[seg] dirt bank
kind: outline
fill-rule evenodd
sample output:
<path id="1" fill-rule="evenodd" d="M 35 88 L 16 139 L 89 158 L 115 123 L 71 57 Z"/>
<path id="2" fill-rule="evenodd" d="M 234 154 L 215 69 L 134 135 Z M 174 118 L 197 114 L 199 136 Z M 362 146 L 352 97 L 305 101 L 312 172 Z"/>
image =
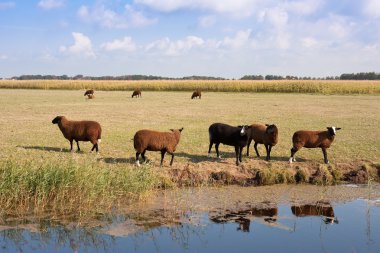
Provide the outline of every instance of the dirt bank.
<path id="1" fill-rule="evenodd" d="M 206 161 L 195 163 L 179 164 L 175 166 L 158 168 L 157 169 L 162 171 L 162 175 L 179 187 L 184 186 L 221 185 L 238 185 L 242 186 L 263 185 L 267 185 L 287 183 L 308 183 L 318 185 L 331 185 L 341 183 L 367 184 L 374 181 L 379 181 L 380 175 L 380 164 L 368 161 L 358 161 L 347 163 L 338 163 L 326 165 L 325 164 L 306 162 L 296 162 L 291 164 L 283 161 L 268 162 L 261 160 L 251 161 L 240 166 L 235 166 L 231 158 L 218 161 Z"/>

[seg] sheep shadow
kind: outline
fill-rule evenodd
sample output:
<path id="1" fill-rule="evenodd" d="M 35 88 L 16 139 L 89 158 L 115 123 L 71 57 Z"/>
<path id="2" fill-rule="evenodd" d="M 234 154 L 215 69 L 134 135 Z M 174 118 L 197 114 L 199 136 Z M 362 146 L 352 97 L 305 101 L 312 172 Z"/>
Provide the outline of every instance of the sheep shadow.
<path id="1" fill-rule="evenodd" d="M 62 153 L 60 152 L 69 153 L 72 152 L 69 149 L 65 148 L 52 147 L 40 146 L 17 146 L 18 148 L 22 148 L 28 150 L 36 150 L 52 152 L 57 152 Z M 81 150 L 80 152 L 82 152 Z"/>
<path id="2" fill-rule="evenodd" d="M 284 162 L 288 162 L 290 156 L 272 156 L 271 154 L 271 158 L 270 161 Z M 249 156 L 243 155 L 243 157 L 251 159 L 258 160 L 266 161 L 266 155 L 262 155 L 259 157 L 258 157 L 255 155 L 251 155 Z M 296 157 L 296 160 L 300 162 L 304 162 L 308 160 L 305 160 L 307 159 L 301 158 Z"/>
<path id="3" fill-rule="evenodd" d="M 175 153 L 175 156 L 186 158 L 190 161 L 194 163 L 202 162 L 207 161 L 213 161 L 213 160 L 217 161 L 221 161 L 221 159 L 219 159 L 216 157 L 216 153 L 211 153 L 211 156 L 209 157 L 208 158 L 207 154 L 203 155 L 195 155 L 182 152 L 180 153 Z M 235 158 L 235 153 L 233 152 L 220 152 L 220 154 L 222 158 Z"/>
<path id="4" fill-rule="evenodd" d="M 108 164 L 133 164 L 135 162 L 135 158 L 131 157 L 127 158 L 118 158 L 110 157 L 107 157 L 103 158 L 99 158 L 96 160 L 104 162 Z"/>
<path id="5" fill-rule="evenodd" d="M 190 160 L 191 162 L 195 163 L 205 161 L 207 161 L 211 159 L 205 155 L 198 155 L 190 154 L 182 152 L 178 153 L 175 153 L 175 156 L 180 157 L 186 158 Z"/>

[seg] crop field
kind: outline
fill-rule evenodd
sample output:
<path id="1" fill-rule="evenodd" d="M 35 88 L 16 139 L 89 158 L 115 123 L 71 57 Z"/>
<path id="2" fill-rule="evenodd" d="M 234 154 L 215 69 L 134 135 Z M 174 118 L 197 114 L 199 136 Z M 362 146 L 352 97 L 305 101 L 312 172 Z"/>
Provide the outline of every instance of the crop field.
<path id="1" fill-rule="evenodd" d="M 199 88 L 203 91 L 232 92 L 249 92 L 272 93 L 297 93 L 320 94 L 380 94 L 380 81 L 376 80 L 370 81 L 325 80 L 155 80 L 133 81 L 118 81 L 66 80 L 0 80 L 0 88 L 23 89 L 49 89 L 58 90 L 62 89 L 69 90 L 75 90 L 91 88 L 98 90 L 111 91 L 128 91 L 138 87 L 146 91 L 192 91 Z"/>
<path id="2" fill-rule="evenodd" d="M 172 128 L 184 128 L 174 159 L 173 170 L 182 170 L 189 165 L 200 171 L 221 167 L 234 168 L 234 147 L 220 146 L 222 160 L 216 159 L 214 147 L 211 158 L 207 158 L 208 144 L 208 126 L 216 121 L 234 125 L 260 123 L 275 123 L 279 129 L 279 144 L 272 149 L 272 162 L 264 162 L 265 147 L 258 145 L 262 158 L 256 158 L 252 143 L 249 157 L 243 156 L 242 169 L 258 168 L 263 163 L 278 168 L 288 168 L 292 133 L 302 129 L 323 130 L 328 126 L 341 127 L 332 146 L 328 151 L 329 161 L 334 164 L 364 161 L 380 164 L 380 97 L 375 95 L 327 95 L 258 93 L 246 92 L 203 92 L 202 99 L 190 100 L 191 92 L 143 91 L 142 98 L 131 98 L 131 91 L 95 91 L 95 99 L 89 100 L 83 96 L 83 90 L 0 89 L 0 202 L 3 207 L 25 206 L 29 208 L 29 202 L 42 207 L 53 201 L 56 208 L 70 208 L 79 204 L 90 205 L 105 203 L 110 204 L 112 200 L 125 196 L 139 196 L 143 193 L 161 187 L 171 187 L 170 178 L 160 173 L 169 167 L 170 155 L 166 155 L 163 168 L 159 167 L 160 157 L 159 152 L 147 152 L 148 163 L 138 169 L 134 164 L 135 153 L 132 140 L 136 131 L 142 129 L 151 129 L 166 131 Z M 58 115 L 63 115 L 72 120 L 96 120 L 101 124 L 103 131 L 99 154 L 89 152 L 92 146 L 89 142 L 80 142 L 82 152 L 69 152 L 69 142 L 65 139 L 57 126 L 52 124 L 52 119 Z M 302 149 L 297 154 L 298 164 L 323 163 L 323 156 L 320 149 Z"/>

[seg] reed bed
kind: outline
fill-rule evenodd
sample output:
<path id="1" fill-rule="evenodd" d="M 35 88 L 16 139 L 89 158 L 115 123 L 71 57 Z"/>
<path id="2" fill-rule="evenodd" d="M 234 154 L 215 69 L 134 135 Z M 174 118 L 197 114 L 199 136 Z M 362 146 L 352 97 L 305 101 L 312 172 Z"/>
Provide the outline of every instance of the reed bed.
<path id="1" fill-rule="evenodd" d="M 380 94 L 380 81 L 357 81 L 335 80 L 240 80 L 160 80 L 128 81 L 103 81 L 81 80 L 0 80 L 0 88 L 19 89 L 73 90 L 82 90 L 90 88 L 97 90 L 110 91 L 128 91 L 138 87 L 145 91 L 192 91 L 196 89 L 201 89 L 202 91 L 221 92 L 246 92 L 269 93 L 298 93 L 321 94 Z"/>
<path id="2" fill-rule="evenodd" d="M 89 162 L 78 162 L 73 159 L 69 160 L 56 159 L 42 160 L 33 159 L 28 161 L 24 160 L 20 161 L 11 158 L 4 160 L 0 160 L 0 204 L 5 211 L 13 210 L 20 213 L 31 211 L 48 210 L 57 210 L 62 213 L 70 213 L 74 211 L 85 211 L 98 208 L 112 207 L 117 199 L 139 199 L 150 191 L 159 187 L 160 178 L 154 170 L 149 166 L 143 166 L 139 168 L 116 168 L 110 169 L 98 164 Z"/>

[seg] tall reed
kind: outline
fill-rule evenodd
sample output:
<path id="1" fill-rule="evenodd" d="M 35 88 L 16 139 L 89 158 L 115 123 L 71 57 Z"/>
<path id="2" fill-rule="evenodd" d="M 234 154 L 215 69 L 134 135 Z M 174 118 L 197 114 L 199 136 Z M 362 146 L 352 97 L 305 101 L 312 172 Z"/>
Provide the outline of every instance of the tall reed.
<path id="1" fill-rule="evenodd" d="M 0 204 L 3 209 L 9 210 L 13 208 L 18 209 L 19 212 L 32 209 L 40 209 L 53 208 L 61 210 L 72 210 L 85 209 L 91 207 L 101 207 L 113 205 L 115 200 L 124 198 L 135 199 L 139 197 L 153 189 L 158 188 L 160 179 L 155 170 L 148 166 L 143 166 L 139 168 L 130 167 L 116 167 L 111 169 L 104 167 L 98 163 L 79 163 L 73 160 L 63 161 L 59 159 L 54 160 L 42 161 L 33 160 L 19 162 L 13 159 L 0 160 Z"/>

